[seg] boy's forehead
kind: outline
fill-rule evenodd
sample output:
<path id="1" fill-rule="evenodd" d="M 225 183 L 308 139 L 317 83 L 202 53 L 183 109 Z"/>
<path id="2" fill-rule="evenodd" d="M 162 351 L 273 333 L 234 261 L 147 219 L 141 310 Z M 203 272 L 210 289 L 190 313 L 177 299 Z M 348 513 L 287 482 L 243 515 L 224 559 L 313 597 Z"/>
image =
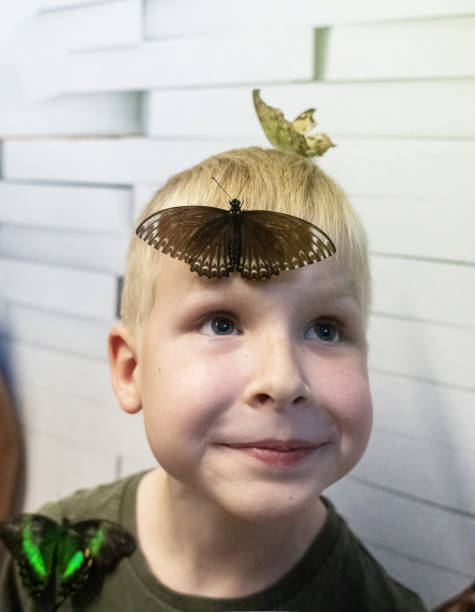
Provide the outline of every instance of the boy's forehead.
<path id="1" fill-rule="evenodd" d="M 316 297 L 323 299 L 336 299 L 346 297 L 353 298 L 359 302 L 357 286 L 348 268 L 338 261 L 325 260 L 321 262 L 293 270 L 283 271 L 278 275 L 273 275 L 270 279 L 254 280 L 242 279 L 240 272 L 230 273 L 229 277 L 221 278 L 209 278 L 190 271 L 189 265 L 179 260 L 168 257 L 162 264 L 158 282 L 158 297 L 160 301 L 167 298 L 180 303 L 216 297 L 231 297 L 236 295 L 254 297 L 262 296 L 266 293 L 280 294 L 287 295 L 289 291 L 303 296 Z"/>

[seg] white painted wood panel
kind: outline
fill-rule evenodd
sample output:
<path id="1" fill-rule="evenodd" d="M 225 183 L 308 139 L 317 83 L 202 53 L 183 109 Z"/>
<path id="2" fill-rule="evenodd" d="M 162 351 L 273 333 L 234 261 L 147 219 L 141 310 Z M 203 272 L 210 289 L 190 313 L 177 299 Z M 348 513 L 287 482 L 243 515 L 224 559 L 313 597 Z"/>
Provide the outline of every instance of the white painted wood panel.
<path id="1" fill-rule="evenodd" d="M 130 415 L 122 411 L 118 403 L 114 406 L 76 397 L 68 393 L 53 391 L 34 385 L 18 389 L 18 396 L 23 424 L 31 431 L 68 441 L 91 449 L 104 451 L 113 455 L 124 454 L 131 454 L 150 462 L 152 456 L 148 444 L 145 433 L 142 414 Z"/>
<path id="2" fill-rule="evenodd" d="M 395 256 L 433 258 L 437 260 L 452 260 L 456 262 L 475 262 L 475 242 L 473 238 L 473 227 L 475 227 L 475 207 L 472 193 L 468 192 L 449 199 L 435 197 L 429 198 L 420 197 L 416 199 L 409 197 L 392 198 L 387 196 L 355 196 L 351 198 L 352 203 L 359 214 L 369 237 L 370 248 L 373 254 L 389 254 Z"/>
<path id="3" fill-rule="evenodd" d="M 393 317 L 372 316 L 368 335 L 369 347 L 369 366 L 375 371 L 396 373 L 436 383 L 460 387 L 470 390 L 475 390 L 475 330 L 461 327 L 418 321 L 398 319 Z"/>
<path id="4" fill-rule="evenodd" d="M 139 117 L 141 101 L 140 93 L 134 92 L 76 95 L 66 95 L 44 100 L 30 101 L 19 94 L 0 100 L 0 138 L 11 138 L 40 136 L 47 137 L 52 135 L 63 136 L 72 136 L 101 135 L 105 136 L 132 135 L 142 132 Z"/>
<path id="5" fill-rule="evenodd" d="M 141 138 L 125 138 L 116 140 L 106 139 L 77 140 L 5 141 L 3 145 L 3 177 L 7 179 L 20 179 L 95 183 L 110 186 L 127 186 L 136 182 L 162 182 L 177 171 L 199 162 L 205 157 L 212 155 L 219 151 L 243 145 L 237 141 L 233 144 L 228 141 L 222 143 L 215 141 L 204 142 L 182 141 L 165 142 L 157 140 Z M 266 146 L 264 135 L 259 144 Z"/>
<path id="6" fill-rule="evenodd" d="M 108 320 L 75 316 L 16 303 L 8 302 L 4 307 L 2 315 L 2 334 L 11 339 L 49 349 L 53 349 L 95 359 L 107 361 L 107 340 L 110 327 L 117 322 L 116 318 Z"/>
<path id="7" fill-rule="evenodd" d="M 475 412 L 475 391 L 466 390 L 395 374 L 371 370 L 370 379 L 373 400 L 374 418 L 373 425 L 375 430 L 388 433 L 392 433 L 411 439 L 425 441 L 452 449 L 474 452 Z"/>
<path id="8" fill-rule="evenodd" d="M 330 29 L 323 78 L 328 81 L 337 80 L 361 80 L 444 77 L 473 77 L 475 73 L 475 63 L 473 59 L 475 52 L 475 15 L 456 18 L 403 21 L 344 26 L 337 26 Z"/>
<path id="9" fill-rule="evenodd" d="M 80 488 L 91 487 L 114 479 L 115 458 L 113 454 L 54 436 L 50 436 L 26 430 L 27 462 L 28 485 L 25 500 L 24 511 L 36 511 L 40 505 L 48 501 L 56 501 Z"/>
<path id="10" fill-rule="evenodd" d="M 264 85 L 261 91 L 262 99 L 267 103 L 282 110 L 287 119 L 293 120 L 304 108 L 316 107 L 317 131 L 327 132 L 337 145 L 339 137 L 374 136 L 383 137 L 430 138 L 475 137 L 475 122 L 473 110 L 475 95 L 475 81 L 451 78 L 443 80 L 335 83 L 315 82 L 278 85 Z M 145 92 L 143 113 L 146 133 L 151 136 L 183 138 L 248 137 L 250 144 L 262 130 L 255 113 L 251 97 L 251 86 L 156 90 Z"/>
<path id="11" fill-rule="evenodd" d="M 69 266 L 84 269 L 106 272 L 119 275 L 123 274 L 125 269 L 125 256 L 129 240 L 129 234 L 116 235 L 53 229 L 54 230 L 32 228 L 12 225 L 2 225 L 0 229 L 0 256 L 51 264 Z"/>
<path id="12" fill-rule="evenodd" d="M 8 356 L 14 373 L 16 386 L 20 389 L 32 385 L 38 386 L 53 391 L 67 394 L 103 405 L 117 406 L 117 402 L 111 387 L 108 364 L 101 360 L 95 360 L 68 353 L 15 341 L 7 342 L 3 343 Z"/>
<path id="13" fill-rule="evenodd" d="M 107 4 L 112 0 L 34 0 L 34 2 L 38 11 L 59 10 L 69 9 L 78 6 L 84 6 L 100 4 Z"/>
<path id="14" fill-rule="evenodd" d="M 398 495 L 391 491 L 360 481 L 350 475 L 327 488 L 325 494 L 334 501 L 340 513 L 345 517 L 357 536 L 406 555 L 469 576 L 475 575 L 475 558 L 473 554 L 473 531 L 475 527 L 475 517 L 449 511 L 436 505 Z"/>
<path id="15" fill-rule="evenodd" d="M 438 198 L 448 200 L 453 200 L 455 185 L 457 197 L 467 202 L 473 199 L 475 176 L 473 172 L 473 161 L 475 157 L 475 140 L 462 141 L 445 139 L 429 140 L 381 139 L 374 138 L 362 139 L 341 138 L 338 143 L 338 155 L 335 148 L 319 161 L 320 166 L 340 183 L 351 196 L 361 196 L 376 195 L 394 198 L 404 197 L 411 198 Z"/>
<path id="16" fill-rule="evenodd" d="M 270 23 L 287 23 L 291 25 L 310 25 L 314 27 L 336 24 L 354 23 L 442 16 L 469 15 L 474 13 L 473 1 L 469 0 L 402 0 L 395 2 L 381 2 L 377 0 L 363 0 L 356 3 L 352 0 L 339 0 L 335 3 L 324 0 L 261 0 L 257 3 L 252 0 L 232 0 L 227 2 L 225 12 L 221 0 L 202 0 L 195 2 L 188 0 L 145 0 L 145 14 L 146 36 L 152 37 L 180 36 L 193 34 L 226 31 L 238 31 L 248 28 L 268 29 Z"/>
<path id="17" fill-rule="evenodd" d="M 142 9 L 140 0 L 121 0 L 116 1 L 89 3 L 82 6 L 78 1 L 68 7 L 68 10 L 48 11 L 39 14 L 33 25 L 46 44 L 50 37 L 61 37 L 65 52 L 132 45 L 138 44 L 142 38 Z"/>
<path id="18" fill-rule="evenodd" d="M 473 581 L 473 576 L 461 573 L 442 567 L 435 563 L 428 564 L 410 556 L 393 551 L 388 548 L 372 542 L 366 538 L 362 538 L 363 543 L 371 553 L 386 569 L 391 576 L 418 594 L 429 610 L 449 599 L 466 589 Z"/>
<path id="19" fill-rule="evenodd" d="M 364 456 L 352 473 L 353 476 L 383 487 L 387 487 L 395 492 L 401 492 L 429 502 L 433 502 L 449 509 L 460 510 L 475 515 L 475 489 L 472 485 L 475 481 L 475 448 L 469 451 L 447 447 L 397 435 L 392 432 L 375 431 L 372 435 Z"/>
<path id="20" fill-rule="evenodd" d="M 69 229 L 98 232 L 127 232 L 130 228 L 132 205 L 132 196 L 131 189 L 127 187 L 118 187 L 75 185 L 30 183 L 0 181 L 0 223 L 63 229 Z"/>
<path id="21" fill-rule="evenodd" d="M 414 318 L 429 322 L 442 323 L 452 326 L 467 326 L 469 335 L 475 333 L 475 322 L 473 314 L 475 310 L 475 266 L 449 264 L 438 261 L 425 261 L 372 255 L 370 264 L 373 281 L 374 295 L 373 310 L 380 315 L 393 315 Z M 475 357 L 475 342 L 473 346 Z"/>
<path id="22" fill-rule="evenodd" d="M 269 147 L 263 133 L 251 142 L 247 139 L 207 140 L 202 141 L 186 140 L 165 141 L 139 138 L 127 138 L 115 140 L 95 139 L 79 141 L 59 140 L 27 141 L 8 141 L 4 143 L 3 160 L 3 176 L 7 179 L 23 179 L 96 182 L 102 184 L 160 183 L 176 173 L 216 153 L 239 147 L 258 146 Z M 453 199 L 453 189 L 456 184 L 458 197 L 468 202 L 475 191 L 475 174 L 472 169 L 475 156 L 475 141 L 440 140 L 366 139 L 340 139 L 337 149 L 332 149 L 319 161 L 319 165 L 342 185 L 352 197 L 366 196 Z"/>
<path id="23" fill-rule="evenodd" d="M 61 93 L 73 93 L 140 90 L 156 87 L 164 87 L 268 81 L 309 80 L 313 78 L 313 56 L 314 32 L 311 27 L 291 28 L 276 23 L 276 26 L 265 31 L 243 31 L 232 37 L 225 33 L 215 34 L 212 38 L 207 36 L 147 42 L 135 47 L 73 54 L 66 56 L 56 73 L 48 74 L 50 91 Z M 35 86 L 39 91 L 45 87 L 44 83 L 31 84 L 32 92 Z M 43 74 L 49 70 L 47 64 L 39 74 Z M 34 75 L 27 75 L 30 80 Z"/>
<path id="24" fill-rule="evenodd" d="M 316 67 L 325 58 L 323 78 L 328 81 L 389 79 L 474 77 L 475 69 L 471 58 L 475 52 L 475 16 L 462 18 L 334 27 L 328 32 L 300 26 L 291 27 L 279 25 L 267 30 L 242 30 L 232 36 L 227 32 L 178 39 L 172 38 L 144 43 L 134 47 L 67 55 L 59 50 L 59 56 L 53 71 L 48 61 L 40 56 L 34 63 L 23 62 L 24 77 L 28 84 L 29 95 L 35 97 L 56 94 L 145 89 L 157 87 L 293 81 L 313 79 Z M 312 50 L 314 44 L 317 56 L 315 66 Z M 199 63 L 189 58 L 200 58 Z"/>
<path id="25" fill-rule="evenodd" d="M 102 319 L 107 319 L 115 315 L 117 292 L 117 278 L 113 275 L 95 271 L 88 271 L 9 259 L 0 259 L 0 274 L 3 290 L 3 297 L 9 300 L 62 312 Z"/>

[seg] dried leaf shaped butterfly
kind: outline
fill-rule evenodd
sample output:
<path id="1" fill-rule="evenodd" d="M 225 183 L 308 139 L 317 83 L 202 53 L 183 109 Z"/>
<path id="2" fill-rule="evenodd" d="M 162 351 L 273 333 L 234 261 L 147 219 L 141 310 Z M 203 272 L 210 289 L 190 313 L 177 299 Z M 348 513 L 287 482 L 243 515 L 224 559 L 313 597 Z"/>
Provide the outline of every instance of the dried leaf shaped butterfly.
<path id="1" fill-rule="evenodd" d="M 136 229 L 137 236 L 156 249 L 175 258 L 190 264 L 190 270 L 201 276 L 222 278 L 228 277 L 230 272 L 239 271 L 243 278 L 258 280 L 280 274 L 280 270 L 290 270 L 317 262 L 329 257 L 337 251 L 334 243 L 324 231 L 309 222 L 291 215 L 265 210 L 242 210 L 241 202 L 238 198 L 248 179 L 247 178 L 237 197 L 233 199 L 225 192 L 229 199 L 229 210 L 208 206 L 179 206 L 161 210 L 147 217 Z M 211 177 L 223 191 L 216 178 Z"/>
<path id="2" fill-rule="evenodd" d="M 50 612 L 58 609 L 67 598 L 81 589 L 92 574 L 98 576 L 114 566 L 120 559 L 133 553 L 136 546 L 134 537 L 116 523 L 103 519 L 93 519 L 73 523 L 66 517 L 59 523 L 44 515 L 38 514 L 22 514 L 17 517 L 0 523 L 0 537 L 18 564 L 21 578 L 24 586 L 39 607 Z"/>

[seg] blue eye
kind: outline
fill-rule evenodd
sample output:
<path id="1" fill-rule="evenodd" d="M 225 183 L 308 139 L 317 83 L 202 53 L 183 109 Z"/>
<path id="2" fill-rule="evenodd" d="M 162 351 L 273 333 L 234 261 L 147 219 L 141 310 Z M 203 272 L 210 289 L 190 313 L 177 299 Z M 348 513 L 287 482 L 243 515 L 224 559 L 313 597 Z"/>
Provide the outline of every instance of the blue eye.
<path id="1" fill-rule="evenodd" d="M 340 334 L 336 325 L 333 323 L 327 321 L 323 322 L 319 322 L 315 323 L 314 327 L 321 339 L 325 341 L 332 342 L 336 340 L 340 340 Z"/>
<path id="2" fill-rule="evenodd" d="M 221 316 L 217 316 L 210 319 L 212 326 L 212 330 L 219 335 L 229 335 L 225 333 L 234 327 L 234 323 L 229 317 Z"/>

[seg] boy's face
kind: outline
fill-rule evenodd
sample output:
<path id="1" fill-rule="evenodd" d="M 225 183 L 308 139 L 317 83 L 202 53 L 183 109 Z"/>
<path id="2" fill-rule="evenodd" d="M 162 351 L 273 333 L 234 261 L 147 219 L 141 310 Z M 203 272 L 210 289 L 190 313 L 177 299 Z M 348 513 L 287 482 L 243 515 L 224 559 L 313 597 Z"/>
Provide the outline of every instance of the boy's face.
<path id="1" fill-rule="evenodd" d="M 372 408 L 367 369 L 367 351 L 363 316 L 350 275 L 343 265 L 331 259 L 281 274 L 265 281 L 247 281 L 236 272 L 225 279 L 209 279 L 190 272 L 188 265 L 167 256 L 162 263 L 155 305 L 143 329 L 142 340 L 135 352 L 136 363 L 133 378 L 138 401 L 130 412 L 143 408 L 146 432 L 153 453 L 159 463 L 174 480 L 234 515 L 250 520 L 291 517 L 313 503 L 323 490 L 349 472 L 360 459 L 367 445 L 372 423 Z M 314 450 L 302 452 L 246 451 L 228 446 L 254 443 L 268 439 L 286 441 L 298 439 L 314 446 Z"/>

